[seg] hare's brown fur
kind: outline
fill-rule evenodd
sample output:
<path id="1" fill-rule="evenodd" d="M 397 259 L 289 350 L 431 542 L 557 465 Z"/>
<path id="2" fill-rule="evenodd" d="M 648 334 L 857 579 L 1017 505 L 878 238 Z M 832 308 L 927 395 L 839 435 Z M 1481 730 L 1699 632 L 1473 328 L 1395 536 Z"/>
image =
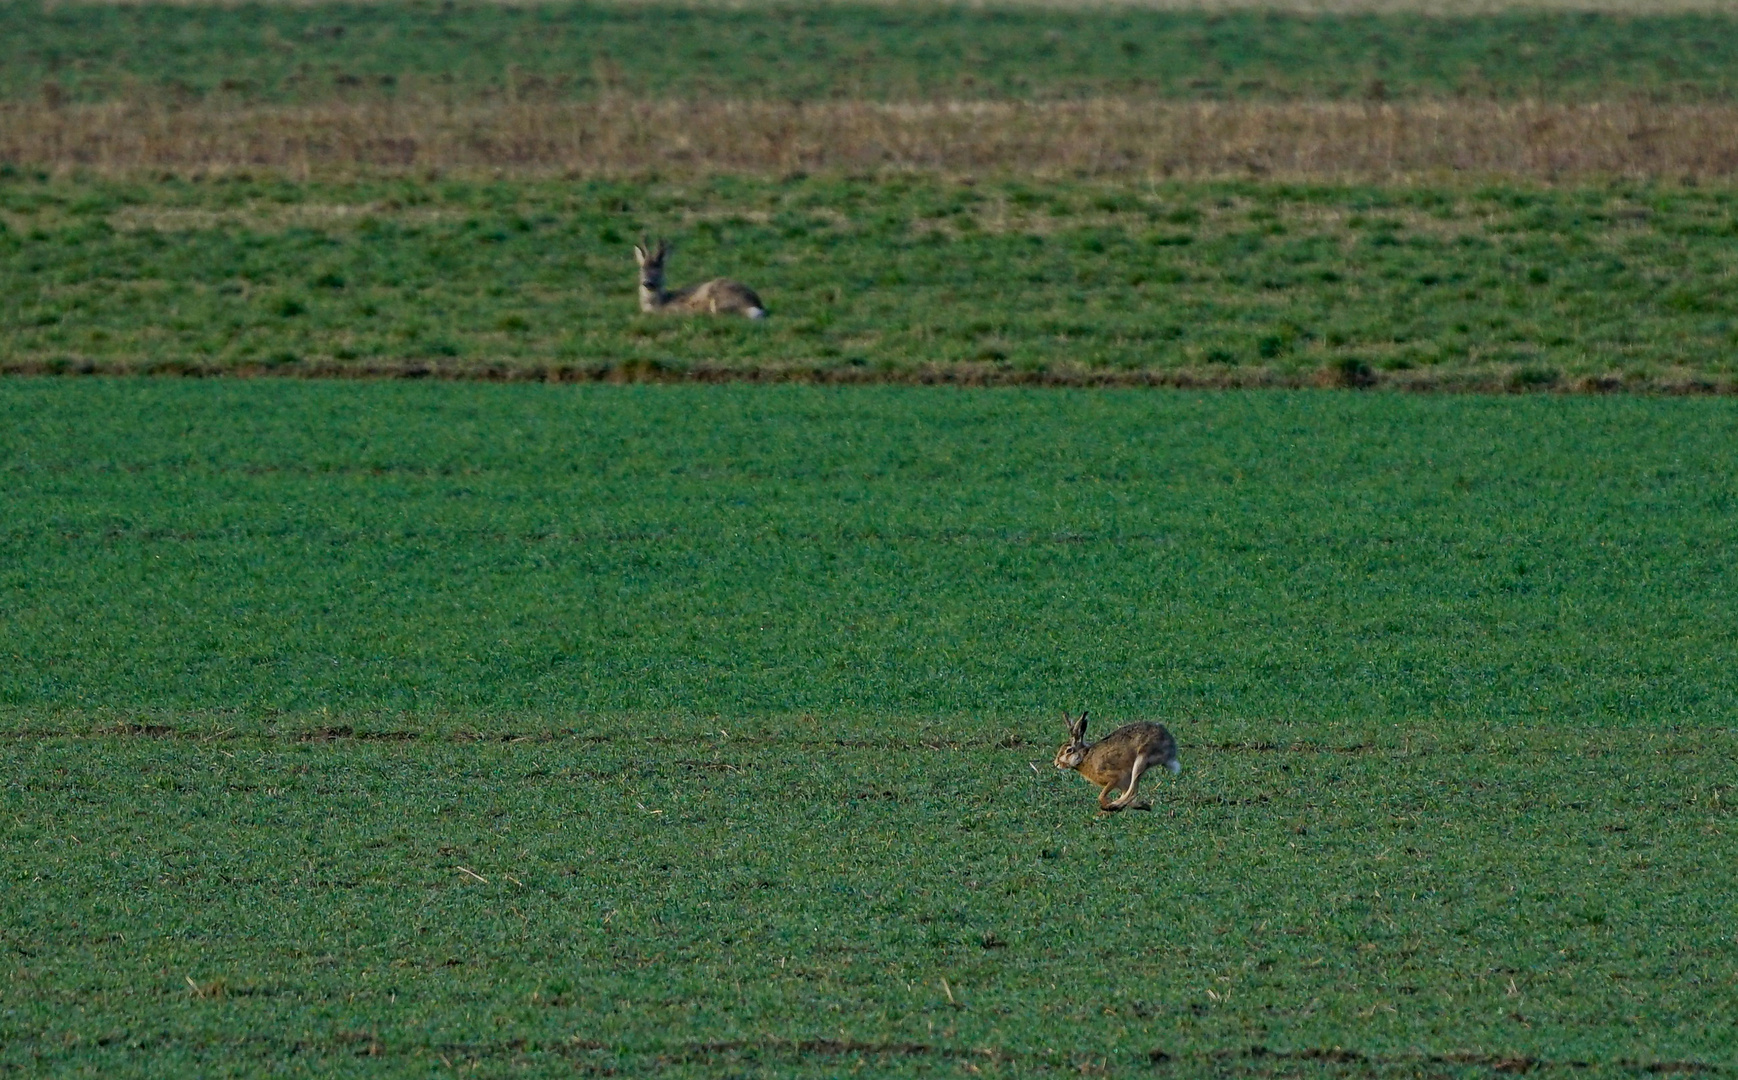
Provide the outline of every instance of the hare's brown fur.
<path id="1" fill-rule="evenodd" d="M 1144 772 L 1154 764 L 1162 765 L 1174 773 L 1180 771 L 1174 739 L 1162 725 L 1144 722 L 1131 723 L 1115 730 L 1097 743 L 1085 742 L 1087 715 L 1084 711 L 1077 721 L 1065 714 L 1070 739 L 1058 750 L 1054 763 L 1058 769 L 1073 769 L 1093 783 L 1100 785 L 1099 806 L 1102 811 L 1115 812 L 1125 809 L 1152 810 L 1151 801 L 1135 802 L 1137 787 Z M 1121 792 L 1116 799 L 1109 798 L 1113 790 Z"/>
<path id="2" fill-rule="evenodd" d="M 640 270 L 640 306 L 642 311 L 693 314 L 740 314 L 752 318 L 763 318 L 767 313 L 757 294 L 747 286 L 730 279 L 717 278 L 683 290 L 671 291 L 664 288 L 664 263 L 672 248 L 667 242 L 660 239 L 654 248 L 648 240 L 634 247 Z"/>

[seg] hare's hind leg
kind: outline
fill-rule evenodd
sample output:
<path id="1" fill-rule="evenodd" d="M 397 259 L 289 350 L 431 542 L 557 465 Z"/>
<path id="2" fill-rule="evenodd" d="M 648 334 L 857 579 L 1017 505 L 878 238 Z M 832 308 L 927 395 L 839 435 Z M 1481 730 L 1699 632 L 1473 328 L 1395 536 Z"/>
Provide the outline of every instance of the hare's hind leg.
<path id="1" fill-rule="evenodd" d="M 1101 793 L 1101 808 L 1111 811 L 1116 811 L 1128 808 L 1151 811 L 1153 806 L 1150 801 L 1134 802 L 1138 786 L 1149 762 L 1145 755 L 1139 755 L 1131 767 L 1129 780 L 1126 788 L 1118 798 L 1107 805 L 1103 800 L 1103 793 Z"/>
<path id="2" fill-rule="evenodd" d="M 1145 757 L 1138 757 L 1133 765 L 1126 779 L 1106 784 L 1101 790 L 1099 798 L 1099 807 L 1102 812 L 1113 813 L 1129 808 L 1142 809 L 1151 809 L 1150 804 L 1133 804 L 1132 800 L 1141 775 L 1145 768 L 1146 762 Z M 1110 799 L 1108 794 L 1119 786 L 1124 788 L 1117 799 Z"/>
<path id="3" fill-rule="evenodd" d="M 1124 808 L 1108 798 L 1110 792 L 1115 789 L 1115 782 L 1102 786 L 1098 800 L 1098 804 L 1101 811 L 1109 813 L 1116 812 Z"/>

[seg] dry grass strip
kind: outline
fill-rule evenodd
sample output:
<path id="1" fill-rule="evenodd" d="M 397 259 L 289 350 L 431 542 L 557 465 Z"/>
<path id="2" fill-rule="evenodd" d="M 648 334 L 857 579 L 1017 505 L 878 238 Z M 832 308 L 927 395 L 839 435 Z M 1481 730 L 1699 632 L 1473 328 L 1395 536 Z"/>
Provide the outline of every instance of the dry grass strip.
<path id="1" fill-rule="evenodd" d="M 893 172 L 1206 179 L 1232 177 L 1336 181 L 1386 181 L 1463 176 L 1553 181 L 1611 177 L 1709 181 L 1738 178 L 1738 104 L 1660 105 L 1641 102 L 1574 104 L 1437 101 L 1413 103 L 1187 103 L 1110 99 L 1042 103 L 692 102 L 628 99 L 597 102 L 445 106 L 432 102 L 339 103 L 297 108 L 235 108 L 122 103 L 58 108 L 34 104 L 0 105 L 0 161 L 30 167 L 109 174 L 268 171 L 299 177 L 437 170 L 580 176 Z"/>
<path id="2" fill-rule="evenodd" d="M 640 360 L 569 363 L 432 361 L 311 361 L 293 366 L 223 365 L 193 361 L 132 365 L 22 357 L 0 358 L 0 376 L 168 376 L 212 378 L 417 379 L 522 383 L 705 384 L 917 385 L 970 387 L 1155 388 L 1198 390 L 1303 389 L 1381 390 L 1402 392 L 1496 394 L 1519 393 L 1599 394 L 1616 393 L 1674 396 L 1738 396 L 1738 378 L 1682 368 L 1645 372 L 1567 375 L 1522 365 L 1489 365 L 1384 371 L 1357 364 L 1336 363 L 1311 370 L 1286 371 L 1257 365 L 1120 370 L 1065 365 L 1025 371 L 998 364 L 974 362 L 933 363 L 901 368 L 830 367 L 818 364 L 679 365 Z"/>

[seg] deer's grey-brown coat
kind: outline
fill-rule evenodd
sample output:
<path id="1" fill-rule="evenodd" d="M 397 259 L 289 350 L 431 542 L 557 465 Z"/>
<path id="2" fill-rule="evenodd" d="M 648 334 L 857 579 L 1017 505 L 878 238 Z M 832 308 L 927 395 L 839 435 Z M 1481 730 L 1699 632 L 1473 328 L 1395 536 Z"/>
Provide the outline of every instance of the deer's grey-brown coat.
<path id="1" fill-rule="evenodd" d="M 747 286 L 730 279 L 717 278 L 683 290 L 669 291 L 664 286 L 664 265 L 672 246 L 660 239 L 654 249 L 647 240 L 634 248 L 640 271 L 639 299 L 641 311 L 689 314 L 740 314 L 753 319 L 764 318 L 768 313 L 757 294 Z"/>

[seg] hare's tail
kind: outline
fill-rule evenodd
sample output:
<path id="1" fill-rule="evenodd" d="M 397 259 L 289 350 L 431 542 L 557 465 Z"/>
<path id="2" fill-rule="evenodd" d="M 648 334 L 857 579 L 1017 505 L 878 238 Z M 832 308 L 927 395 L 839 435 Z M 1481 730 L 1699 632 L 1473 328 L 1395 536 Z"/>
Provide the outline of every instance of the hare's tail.
<path id="1" fill-rule="evenodd" d="M 747 309 L 745 313 L 748 318 L 755 319 L 762 319 L 767 317 L 768 313 L 764 308 L 756 306 Z"/>

